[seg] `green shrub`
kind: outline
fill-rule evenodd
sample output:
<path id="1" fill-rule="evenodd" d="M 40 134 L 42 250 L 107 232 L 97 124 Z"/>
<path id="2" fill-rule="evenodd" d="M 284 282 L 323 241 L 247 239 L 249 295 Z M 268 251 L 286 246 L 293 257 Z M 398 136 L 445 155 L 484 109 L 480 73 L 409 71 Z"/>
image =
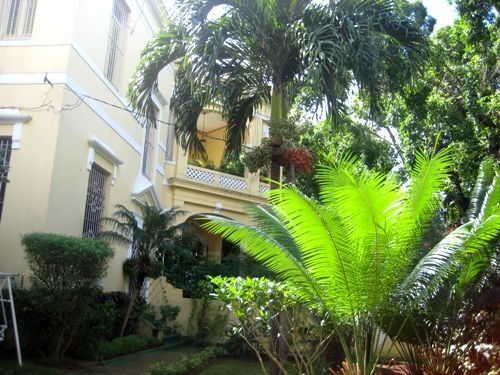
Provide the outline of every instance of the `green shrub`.
<path id="1" fill-rule="evenodd" d="M 100 345 L 105 342 L 118 337 L 129 300 L 128 294 L 121 292 L 108 292 L 104 293 L 99 291 L 82 317 L 76 335 L 67 351 L 67 356 L 92 360 L 98 358 Z M 41 297 L 38 290 L 13 289 L 21 344 L 24 354 L 30 356 L 47 357 L 53 341 L 53 332 L 57 329 L 57 323 L 46 314 L 40 301 Z M 137 309 L 133 312 L 127 332 L 132 332 L 137 322 L 143 305 L 137 305 Z M 9 334 L 5 344 L 8 349 L 14 349 L 14 342 Z"/>
<path id="2" fill-rule="evenodd" d="M 180 362 L 173 364 L 168 364 L 161 362 L 152 365 L 147 375 L 181 375 L 190 373 L 201 366 L 206 362 L 213 358 L 214 358 L 228 354 L 225 350 L 219 347 L 212 346 L 205 348 L 202 352 L 194 354 L 188 357 L 183 358 Z"/>
<path id="3" fill-rule="evenodd" d="M 137 335 L 128 335 L 130 336 L 120 337 L 115 339 L 110 342 L 104 343 L 100 346 L 99 352 L 101 358 L 105 359 L 110 358 L 147 349 L 151 347 L 157 346 L 160 344 L 158 340 L 150 337 L 146 337 Z"/>
<path id="4" fill-rule="evenodd" d="M 25 248 L 26 258 L 31 271 L 32 290 L 35 304 L 40 314 L 51 317 L 51 324 L 55 325 L 55 329 L 51 330 L 51 339 L 49 345 L 53 360 L 59 360 L 69 348 L 77 336 L 90 305 L 99 290 L 99 282 L 106 274 L 108 261 L 114 253 L 107 243 L 99 240 L 45 233 L 31 233 L 23 236 L 21 242 Z"/>

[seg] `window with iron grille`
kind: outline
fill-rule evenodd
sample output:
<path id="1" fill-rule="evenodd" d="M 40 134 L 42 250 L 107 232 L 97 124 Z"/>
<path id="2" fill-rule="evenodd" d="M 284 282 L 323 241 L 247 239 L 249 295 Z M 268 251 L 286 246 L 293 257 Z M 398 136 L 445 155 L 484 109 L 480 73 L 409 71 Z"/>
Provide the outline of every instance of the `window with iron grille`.
<path id="1" fill-rule="evenodd" d="M 7 179 L 8 169 L 10 158 L 12 146 L 12 137 L 0 137 L 0 221 L 2 214 L 4 201 L 7 184 Z"/>
<path id="2" fill-rule="evenodd" d="M 124 53 L 125 35 L 125 30 L 127 18 L 128 18 L 129 10 L 123 0 L 114 0 L 113 4 L 109 35 L 105 66 L 105 75 L 111 83 L 112 82 L 115 86 L 118 84 L 119 74 Z"/>
<path id="3" fill-rule="evenodd" d="M 4 38 L 12 38 L 27 37 L 31 36 L 33 29 L 34 18 L 37 4 L 37 0 L 0 0 L 0 16 L 1 24 L 0 35 Z"/>
<path id="4" fill-rule="evenodd" d="M 107 182 L 109 175 L 106 171 L 94 163 L 90 171 L 87 193 L 83 229 L 83 236 L 88 237 L 96 237 L 101 231 L 101 223 L 105 202 L 105 195 Z"/>

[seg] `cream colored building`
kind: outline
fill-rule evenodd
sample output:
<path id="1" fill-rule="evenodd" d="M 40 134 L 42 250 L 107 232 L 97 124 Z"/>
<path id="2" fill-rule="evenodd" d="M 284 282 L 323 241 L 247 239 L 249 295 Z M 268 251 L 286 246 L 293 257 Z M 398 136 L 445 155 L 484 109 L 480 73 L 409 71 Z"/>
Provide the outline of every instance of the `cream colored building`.
<path id="1" fill-rule="evenodd" d="M 149 131 L 140 125 L 126 99 L 127 84 L 139 59 L 140 52 L 154 32 L 161 27 L 164 11 L 161 0 L 0 0 L 0 144 L 6 151 L 2 162 L 9 165 L 8 184 L 2 184 L 0 194 L 0 271 L 20 273 L 26 283 L 29 272 L 20 243 L 21 234 L 37 231 L 61 233 L 79 236 L 98 232 L 100 218 L 111 215 L 116 204 L 122 204 L 139 213 L 140 203 L 145 201 L 162 208 L 177 206 L 189 212 L 187 217 L 202 213 L 215 213 L 246 222 L 245 205 L 251 202 L 263 202 L 262 194 L 267 188 L 256 175 L 235 176 L 191 165 L 186 154 L 175 144 L 169 105 L 173 83 L 173 70 L 167 67 L 160 77 L 160 89 L 155 98 L 158 109 L 158 127 Z M 220 160 L 225 123 L 214 109 L 208 109 L 199 118 L 200 137 L 204 139 L 211 160 L 218 164 Z M 125 286 L 122 265 L 130 249 L 118 247 L 103 286 L 108 290 L 124 290 Z M 260 114 L 249 125 L 246 144 L 256 146 L 264 135 L 268 115 Z M 209 250 L 214 258 L 220 257 L 221 240 L 209 237 Z"/>

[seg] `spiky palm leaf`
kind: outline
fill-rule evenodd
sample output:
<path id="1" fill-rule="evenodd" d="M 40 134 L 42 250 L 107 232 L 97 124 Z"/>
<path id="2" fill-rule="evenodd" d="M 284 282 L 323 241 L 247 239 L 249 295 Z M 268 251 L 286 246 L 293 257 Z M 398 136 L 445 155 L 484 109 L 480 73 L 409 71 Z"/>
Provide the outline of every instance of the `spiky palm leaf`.
<path id="1" fill-rule="evenodd" d="M 130 282 L 130 300 L 120 332 L 120 336 L 123 336 L 131 313 L 140 292 L 147 277 L 152 277 L 151 273 L 155 268 L 153 263 L 158 261 L 162 251 L 164 250 L 167 243 L 173 241 L 182 227 L 182 224 L 174 225 L 178 217 L 185 214 L 185 212 L 176 208 L 165 210 L 159 209 L 146 203 L 141 208 L 141 215 L 142 223 L 140 223 L 135 213 L 122 205 L 117 205 L 113 217 L 104 218 L 103 222 L 111 228 L 100 233 L 101 238 L 114 242 L 125 244 L 131 244 L 133 267 Z"/>
<path id="2" fill-rule="evenodd" d="M 279 279 L 298 284 L 302 300 L 326 310 L 335 321 L 339 319 L 353 328 L 358 366 L 368 373 L 374 369 L 374 364 L 361 354 L 373 350 L 374 343 L 366 343 L 366 330 L 377 330 L 392 296 L 396 291 L 404 290 L 422 302 L 424 293 L 431 294 L 448 274 L 450 264 L 457 261 L 459 252 L 483 249 L 498 232 L 500 225 L 495 215 L 490 216 L 477 230 L 471 232 L 471 223 L 458 228 L 445 238 L 418 263 L 413 272 L 408 273 L 424 232 L 425 224 L 433 218 L 445 179 L 451 167 L 450 152 L 443 150 L 431 158 L 421 152 L 417 157 L 417 164 L 408 184 L 400 188 L 394 180 L 373 172 L 362 170 L 352 157 L 346 156 L 328 166 L 321 167 L 318 175 L 321 203 L 313 201 L 290 186 L 271 191 L 269 197 L 270 206 L 253 208 L 251 212 L 256 225 L 249 226 L 219 217 L 209 217 L 210 221 L 203 225 L 210 231 L 218 234 L 239 245 L 250 255 L 273 271 Z"/>

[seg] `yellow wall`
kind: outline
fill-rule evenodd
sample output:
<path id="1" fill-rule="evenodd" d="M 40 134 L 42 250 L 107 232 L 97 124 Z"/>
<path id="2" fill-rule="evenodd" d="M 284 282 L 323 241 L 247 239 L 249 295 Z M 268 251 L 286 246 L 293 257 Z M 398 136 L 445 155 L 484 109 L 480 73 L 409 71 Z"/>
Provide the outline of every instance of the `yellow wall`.
<path id="1" fill-rule="evenodd" d="M 21 273 L 26 282 L 29 272 L 20 243 L 20 235 L 34 231 L 54 232 L 80 236 L 82 231 L 89 172 L 88 158 L 91 153 L 89 141 L 94 136 L 120 159 L 114 184 L 108 181 L 104 216 L 111 215 L 116 204 L 123 204 L 136 212 L 141 212 L 134 198 L 144 187 L 153 186 L 153 196 L 149 188 L 139 198 L 152 203 L 155 193 L 162 208 L 178 206 L 189 212 L 182 220 L 193 214 L 204 213 L 216 213 L 246 222 L 245 205 L 253 201 L 264 202 L 258 192 L 258 180 L 247 174 L 252 191 L 241 192 L 195 183 L 186 179 L 187 157 L 178 145 L 174 145 L 174 161 L 165 161 L 165 143 L 167 135 L 167 125 L 159 123 L 154 158 L 154 175 L 150 182 L 141 172 L 145 130 L 128 110 L 125 96 L 128 82 L 138 61 L 140 52 L 152 34 L 160 26 L 148 0 L 144 1 L 145 7 L 141 12 L 136 1 L 126 0 L 130 10 L 126 28 L 125 56 L 122 62 L 120 78 L 116 86 L 106 79 L 104 73 L 112 0 L 52 0 L 37 2 L 32 38 L 0 40 L 0 107 L 13 107 L 30 116 L 31 120 L 22 126 L 21 147 L 12 151 L 5 200 L 0 226 L 0 271 Z M 103 286 L 109 290 L 124 290 L 126 286 L 121 264 L 128 255 L 128 248 L 114 246 L 116 251 Z M 160 91 L 157 96 L 161 121 L 169 121 L 169 102 L 173 86 L 173 69 L 169 66 L 160 75 Z M 112 175 L 115 169 L 115 163 L 103 154 L 96 152 L 93 160 Z M 261 120 L 256 118 L 251 124 L 247 143 L 259 144 Z M 0 135 L 13 135 L 14 124 L 2 124 L 2 109 L 0 108 Z M 220 143 L 211 151 L 219 161 L 223 152 Z M 212 135 L 222 139 L 223 129 Z M 53 87 L 43 81 L 46 74 Z"/>

